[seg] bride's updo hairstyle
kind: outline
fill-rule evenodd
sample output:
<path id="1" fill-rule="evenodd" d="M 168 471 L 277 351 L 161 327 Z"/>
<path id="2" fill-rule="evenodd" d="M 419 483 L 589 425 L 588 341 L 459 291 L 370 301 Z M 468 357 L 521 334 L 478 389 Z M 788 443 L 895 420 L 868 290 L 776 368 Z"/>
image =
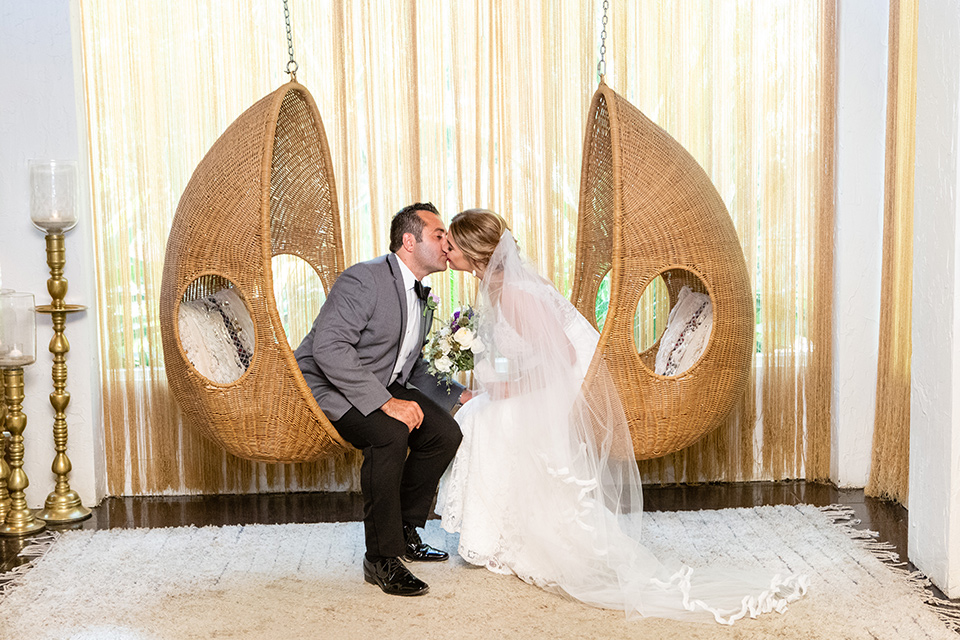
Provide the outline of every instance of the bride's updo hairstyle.
<path id="1" fill-rule="evenodd" d="M 455 244 L 466 257 L 477 266 L 485 267 L 497 246 L 503 233 L 509 230 L 505 220 L 495 212 L 484 209 L 469 209 L 456 214 L 451 220 L 448 231 L 452 237 Z"/>

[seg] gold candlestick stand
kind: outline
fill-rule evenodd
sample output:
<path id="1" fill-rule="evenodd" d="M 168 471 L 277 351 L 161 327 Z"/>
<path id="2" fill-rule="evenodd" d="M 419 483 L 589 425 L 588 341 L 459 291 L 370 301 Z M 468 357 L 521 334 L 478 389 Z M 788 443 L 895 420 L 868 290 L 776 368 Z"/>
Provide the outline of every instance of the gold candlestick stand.
<path id="1" fill-rule="evenodd" d="M 10 473 L 7 482 L 10 499 L 10 508 L 0 529 L 0 536 L 23 536 L 38 532 L 45 528 L 45 523 L 35 518 L 34 514 L 27 506 L 24 490 L 30 485 L 26 473 L 22 470 L 24 449 L 23 442 L 23 433 L 26 426 L 27 418 L 22 412 L 22 404 L 24 397 L 23 368 L 19 367 L 3 369 L 3 381 L 7 413 L 5 424 L 12 437 L 8 452 Z"/>
<path id="2" fill-rule="evenodd" d="M 64 235 L 60 233 L 48 233 L 46 237 L 47 262 L 51 276 L 48 280 L 47 287 L 52 299 L 51 305 L 37 306 L 36 312 L 51 314 L 54 333 L 49 345 L 49 350 L 53 355 L 52 375 L 54 391 L 50 395 L 50 402 L 56 412 L 53 429 L 56 454 L 51 468 L 57 479 L 55 490 L 47 496 L 44 507 L 36 516 L 49 523 L 76 522 L 90 517 L 91 511 L 83 506 L 79 495 L 70 488 L 68 478 L 72 465 L 66 453 L 68 434 L 65 412 L 70 400 L 70 394 L 66 390 L 67 371 L 66 355 L 70 347 L 64 333 L 67 314 L 85 310 L 84 305 L 67 305 L 63 301 L 68 289 L 68 282 L 63 276 L 65 261 Z"/>
<path id="3" fill-rule="evenodd" d="M 7 439 L 5 421 L 7 413 L 5 401 L 0 404 L 0 524 L 4 523 L 10 507 L 10 499 L 7 485 L 10 469 L 6 461 Z"/>

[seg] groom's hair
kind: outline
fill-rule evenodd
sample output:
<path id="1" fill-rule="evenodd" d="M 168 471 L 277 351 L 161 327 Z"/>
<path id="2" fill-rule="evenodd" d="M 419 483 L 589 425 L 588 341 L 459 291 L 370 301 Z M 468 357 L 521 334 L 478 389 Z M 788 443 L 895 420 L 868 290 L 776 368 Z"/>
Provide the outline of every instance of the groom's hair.
<path id="1" fill-rule="evenodd" d="M 415 203 L 405 207 L 395 214 L 391 222 L 389 251 L 396 252 L 402 245 L 403 234 L 412 233 L 418 242 L 422 242 L 422 232 L 425 224 L 417 212 L 422 210 L 432 212 L 439 217 L 440 213 L 432 203 Z"/>

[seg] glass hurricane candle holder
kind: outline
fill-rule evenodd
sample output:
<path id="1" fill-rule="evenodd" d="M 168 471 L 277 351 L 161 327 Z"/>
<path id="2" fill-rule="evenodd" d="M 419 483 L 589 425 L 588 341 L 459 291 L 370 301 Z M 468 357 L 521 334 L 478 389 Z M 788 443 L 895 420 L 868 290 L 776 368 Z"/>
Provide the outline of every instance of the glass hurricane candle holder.
<path id="1" fill-rule="evenodd" d="M 34 294 L 3 290 L 0 294 L 0 368 L 16 368 L 34 363 L 36 358 L 36 327 Z"/>
<path id="2" fill-rule="evenodd" d="M 73 228 L 78 220 L 77 194 L 78 174 L 77 163 L 73 161 L 55 160 L 30 160 L 29 165 L 31 192 L 31 220 L 35 226 L 49 234 L 61 234 Z"/>

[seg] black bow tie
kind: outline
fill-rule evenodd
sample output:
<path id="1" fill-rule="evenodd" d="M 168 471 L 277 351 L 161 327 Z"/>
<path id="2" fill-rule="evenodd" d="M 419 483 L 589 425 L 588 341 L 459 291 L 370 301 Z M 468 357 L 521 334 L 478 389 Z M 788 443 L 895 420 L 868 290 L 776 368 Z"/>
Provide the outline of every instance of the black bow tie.
<path id="1" fill-rule="evenodd" d="M 430 291 L 430 286 L 424 286 L 419 280 L 415 281 L 414 289 L 417 296 L 420 300 L 426 302 Z"/>

